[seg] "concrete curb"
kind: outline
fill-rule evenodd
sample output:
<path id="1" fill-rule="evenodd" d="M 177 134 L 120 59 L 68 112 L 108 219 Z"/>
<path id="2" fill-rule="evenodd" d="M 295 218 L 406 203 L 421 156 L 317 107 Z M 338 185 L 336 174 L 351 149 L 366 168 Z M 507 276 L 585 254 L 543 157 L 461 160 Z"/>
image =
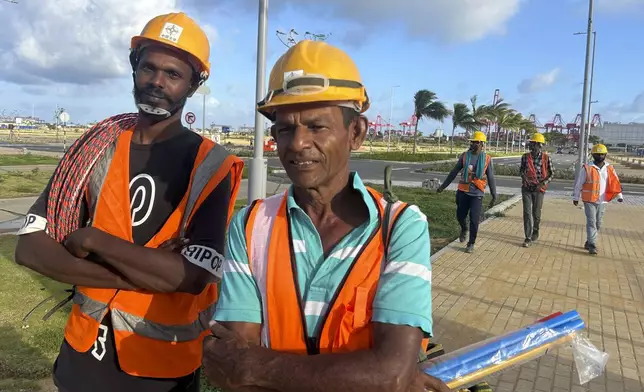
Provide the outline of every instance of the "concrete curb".
<path id="1" fill-rule="evenodd" d="M 511 208 L 520 201 L 522 200 L 522 195 L 519 193 L 515 194 L 509 199 L 487 210 L 484 214 L 487 218 L 506 211 Z"/>
<path id="2" fill-rule="evenodd" d="M 515 194 L 514 196 L 489 210 L 484 213 L 485 220 L 479 224 L 482 226 L 496 219 L 503 219 L 502 217 L 498 217 L 494 216 L 494 214 L 506 211 L 511 208 L 518 203 L 521 199 L 521 194 Z M 444 253 L 450 250 L 452 250 L 456 247 L 461 244 L 458 238 L 445 246 L 440 250 L 432 255 L 431 254 L 431 259 L 432 263 L 437 259 Z M 430 237 L 431 235 L 431 228 L 430 230 Z"/>

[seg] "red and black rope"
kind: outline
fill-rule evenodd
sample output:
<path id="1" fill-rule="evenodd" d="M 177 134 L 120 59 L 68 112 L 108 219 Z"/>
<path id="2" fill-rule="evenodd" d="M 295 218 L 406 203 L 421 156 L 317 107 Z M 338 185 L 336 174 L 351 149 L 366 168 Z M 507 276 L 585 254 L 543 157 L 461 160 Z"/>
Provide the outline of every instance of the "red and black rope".
<path id="1" fill-rule="evenodd" d="M 71 233 L 80 227 L 80 213 L 91 174 L 97 161 L 103 156 L 110 146 L 114 144 L 121 133 L 136 126 L 138 113 L 128 113 L 111 117 L 95 125 L 72 144 L 61 160 L 53 175 L 47 207 L 47 223 L 50 236 L 58 242 L 62 242 Z"/>

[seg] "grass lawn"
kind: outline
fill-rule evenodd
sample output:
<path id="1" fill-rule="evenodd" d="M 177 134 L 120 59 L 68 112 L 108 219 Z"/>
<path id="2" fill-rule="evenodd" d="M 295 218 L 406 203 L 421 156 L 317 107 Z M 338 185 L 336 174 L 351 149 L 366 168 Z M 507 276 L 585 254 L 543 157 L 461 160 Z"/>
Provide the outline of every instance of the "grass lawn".
<path id="1" fill-rule="evenodd" d="M 47 184 L 52 174 L 52 171 L 35 168 L 33 170 L 24 172 L 20 171 L 16 171 L 0 174 L 0 198 L 14 198 L 19 197 L 32 196 L 40 194 Z"/>
<path id="2" fill-rule="evenodd" d="M 0 392 L 53 392 L 50 378 L 52 363 L 56 356 L 63 338 L 63 329 L 69 309 L 69 305 L 45 322 L 40 319 L 57 301 L 51 300 L 31 315 L 27 324 L 23 324 L 22 319 L 34 306 L 51 294 L 56 294 L 58 301 L 67 295 L 62 291 L 70 286 L 57 283 L 16 265 L 13 261 L 13 254 L 16 242 L 16 237 L 9 235 L 0 236 L 0 310 L 0 386 Z M 394 191 L 401 200 L 418 205 L 428 217 L 432 242 L 432 252 L 435 252 L 456 238 L 459 231 L 455 216 L 455 193 L 447 191 L 439 194 L 422 189 L 395 187 Z M 217 388 L 210 387 L 204 378 L 201 392 L 219 392 Z M 237 210 L 247 203 L 246 199 L 239 199 L 236 204 Z M 486 206 L 489 201 L 488 197 L 483 201 Z"/>
<path id="3" fill-rule="evenodd" d="M 58 164 L 60 160 L 58 158 L 46 156 L 27 154 L 23 155 L 15 154 L 8 154 L 6 155 L 0 155 L 0 166 L 11 166 L 26 165 L 49 164 Z"/>
<path id="4" fill-rule="evenodd" d="M 408 203 L 417 205 L 420 209 L 428 218 L 431 242 L 431 250 L 432 254 L 438 251 L 458 237 L 460 229 L 455 215 L 456 211 L 455 192 L 449 191 L 445 191 L 440 194 L 421 188 L 399 187 L 394 187 L 394 193 L 400 200 Z M 491 199 L 489 194 L 486 194 L 483 203 L 483 211 L 487 210 L 487 207 Z M 498 195 L 498 203 L 506 200 L 510 197 L 506 195 Z M 370 185 L 376 189 L 382 191 L 382 186 L 378 186 Z"/>

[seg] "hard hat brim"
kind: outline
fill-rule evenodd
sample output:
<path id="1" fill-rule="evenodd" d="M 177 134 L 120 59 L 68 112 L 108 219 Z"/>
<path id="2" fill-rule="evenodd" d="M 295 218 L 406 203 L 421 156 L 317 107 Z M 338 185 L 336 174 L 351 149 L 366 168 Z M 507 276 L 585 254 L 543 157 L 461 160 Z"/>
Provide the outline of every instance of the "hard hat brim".
<path id="1" fill-rule="evenodd" d="M 154 45 L 159 45 L 171 48 L 187 55 L 191 59 L 191 63 L 198 68 L 198 74 L 204 71 L 210 76 L 210 65 L 203 62 L 195 56 L 187 51 L 173 44 L 163 40 L 138 35 L 131 38 L 131 49 L 136 49 L 143 46 Z"/>
<path id="2" fill-rule="evenodd" d="M 269 102 L 262 105 L 257 104 L 257 110 L 266 117 L 272 120 L 274 111 L 281 107 L 310 103 L 327 103 L 331 106 L 333 102 L 359 101 L 359 99 L 355 99 L 347 98 L 347 93 L 340 88 L 330 88 L 322 93 L 309 95 L 290 95 L 286 94 L 273 96 Z M 366 112 L 369 108 L 369 101 L 367 100 L 362 102 L 361 113 Z"/>

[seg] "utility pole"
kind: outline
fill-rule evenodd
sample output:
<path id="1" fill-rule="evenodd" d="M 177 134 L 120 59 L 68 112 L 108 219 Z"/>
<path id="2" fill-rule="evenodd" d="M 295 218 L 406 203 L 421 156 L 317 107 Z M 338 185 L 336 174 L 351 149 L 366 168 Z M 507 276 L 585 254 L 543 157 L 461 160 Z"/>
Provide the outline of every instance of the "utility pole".
<path id="1" fill-rule="evenodd" d="M 589 76 L 591 69 L 591 58 L 590 54 L 591 48 L 591 35 L 593 31 L 593 22 L 594 0 L 589 0 L 588 24 L 587 28 L 584 79 L 582 101 L 581 125 L 580 129 L 578 153 L 578 160 L 576 164 L 576 176 L 578 175 L 584 161 L 584 157 L 587 153 L 587 146 L 585 145 L 587 128 L 588 104 L 589 82 Z"/>
<path id="2" fill-rule="evenodd" d="M 388 122 L 389 126 L 387 141 L 387 152 L 391 151 L 390 150 L 391 133 L 391 129 L 393 113 L 393 105 L 395 88 L 400 87 L 399 85 L 391 86 L 390 112 L 389 118 Z"/>
<path id="3" fill-rule="evenodd" d="M 266 190 L 266 184 L 267 164 L 266 160 L 263 156 L 264 134 L 264 117 L 257 111 L 255 111 L 254 148 L 254 154 L 252 159 L 250 160 L 248 190 L 248 203 L 250 204 L 252 201 L 265 198 Z M 264 98 L 266 89 L 266 52 L 268 9 L 268 0 L 259 0 L 258 25 L 257 57 L 256 80 L 256 95 L 255 102 L 259 102 Z"/>
<path id="4" fill-rule="evenodd" d="M 587 151 L 589 144 L 590 131 L 592 124 L 591 120 L 592 112 L 591 108 L 593 103 L 597 103 L 599 101 L 593 101 L 592 97 L 594 78 L 595 55 L 596 43 L 596 30 L 593 33 L 592 57 L 591 66 L 591 72 L 589 92 L 589 101 L 587 121 L 588 126 L 588 131 L 585 135 L 584 142 L 586 150 L 584 153 L 584 164 L 588 162 L 588 155 Z"/>

